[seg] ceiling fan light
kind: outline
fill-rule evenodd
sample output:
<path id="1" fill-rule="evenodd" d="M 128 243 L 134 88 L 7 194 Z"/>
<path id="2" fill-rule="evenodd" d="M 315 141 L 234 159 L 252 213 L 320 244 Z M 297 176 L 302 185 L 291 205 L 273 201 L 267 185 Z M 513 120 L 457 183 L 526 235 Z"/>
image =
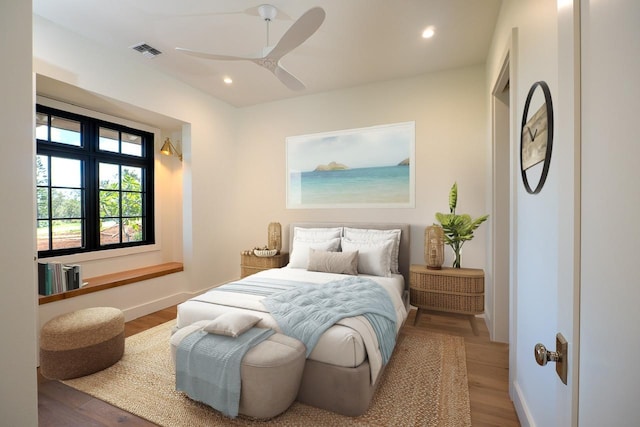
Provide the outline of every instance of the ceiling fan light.
<path id="1" fill-rule="evenodd" d="M 274 19 L 277 15 L 277 9 L 272 5 L 267 4 L 263 4 L 258 7 L 258 12 L 262 19 L 266 21 L 270 21 Z"/>

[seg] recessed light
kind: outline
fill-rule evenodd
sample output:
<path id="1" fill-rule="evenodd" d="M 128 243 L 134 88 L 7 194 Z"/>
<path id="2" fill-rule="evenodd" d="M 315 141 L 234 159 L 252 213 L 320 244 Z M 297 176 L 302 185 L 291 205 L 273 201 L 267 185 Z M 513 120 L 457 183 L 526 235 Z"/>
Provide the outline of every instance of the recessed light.
<path id="1" fill-rule="evenodd" d="M 422 33 L 422 37 L 426 39 L 432 38 L 435 34 L 435 28 L 432 26 L 428 26 Z"/>
<path id="2" fill-rule="evenodd" d="M 223 80 L 225 84 L 229 85 L 233 83 L 233 80 L 229 77 L 224 77 Z"/>

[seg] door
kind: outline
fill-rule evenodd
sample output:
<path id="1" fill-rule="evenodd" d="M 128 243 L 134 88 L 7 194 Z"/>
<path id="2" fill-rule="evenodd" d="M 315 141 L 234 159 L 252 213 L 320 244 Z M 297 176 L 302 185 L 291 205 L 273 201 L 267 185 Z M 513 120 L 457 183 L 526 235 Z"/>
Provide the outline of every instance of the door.
<path id="1" fill-rule="evenodd" d="M 515 36 L 514 48 L 520 52 L 513 81 L 517 90 L 515 125 L 517 129 L 515 171 L 512 175 L 512 185 L 515 204 L 512 209 L 514 258 L 512 264 L 512 280 L 510 347 L 510 393 L 523 425 L 552 426 L 569 426 L 577 424 L 577 380 L 578 301 L 580 253 L 580 195 L 579 134 L 576 130 L 579 123 L 579 67 L 575 66 L 580 50 L 575 14 L 579 7 L 570 1 L 544 1 L 545 12 L 534 28 L 524 26 Z M 547 178 L 540 192 L 535 195 L 527 192 L 520 174 L 520 132 L 525 100 L 531 87 L 540 79 L 548 84 L 553 110 L 553 142 Z M 545 366 L 539 366 L 534 357 L 534 346 L 540 342 L 550 350 L 555 350 L 556 335 L 559 331 L 568 340 L 568 354 L 562 355 L 568 363 L 568 376 L 566 386 L 556 373 L 555 364 L 551 362 Z M 543 174 L 544 163 L 540 163 L 526 170 L 531 190 L 535 189 Z M 544 95 L 539 86 L 532 99 L 529 118 L 542 106 Z"/>
<path id="2" fill-rule="evenodd" d="M 640 110 L 640 36 L 637 31 L 640 20 L 640 2 L 636 0 L 582 0 L 582 7 L 582 161 L 582 224 L 580 394 L 579 417 L 581 426 L 639 426 L 638 412 L 640 373 L 638 358 L 640 351 L 640 337 L 638 330 L 640 323 L 640 281 L 638 272 L 640 196 L 640 145 L 638 141 L 638 114 Z"/>

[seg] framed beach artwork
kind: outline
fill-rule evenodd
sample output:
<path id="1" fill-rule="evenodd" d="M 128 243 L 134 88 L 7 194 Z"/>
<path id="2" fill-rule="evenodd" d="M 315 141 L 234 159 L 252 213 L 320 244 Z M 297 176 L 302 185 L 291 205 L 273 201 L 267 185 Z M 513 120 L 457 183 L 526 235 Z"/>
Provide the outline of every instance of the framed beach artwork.
<path id="1" fill-rule="evenodd" d="M 291 137 L 286 138 L 287 190 L 287 209 L 328 208 L 411 208 L 415 206 L 414 196 L 415 180 L 415 121 Z"/>

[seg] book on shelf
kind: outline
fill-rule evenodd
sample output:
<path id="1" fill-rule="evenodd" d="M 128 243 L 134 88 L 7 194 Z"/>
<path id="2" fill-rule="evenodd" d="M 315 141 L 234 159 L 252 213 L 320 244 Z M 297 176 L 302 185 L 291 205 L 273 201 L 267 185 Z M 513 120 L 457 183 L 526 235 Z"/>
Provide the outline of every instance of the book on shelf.
<path id="1" fill-rule="evenodd" d="M 38 261 L 38 291 L 40 295 L 50 295 L 64 292 L 80 288 L 82 284 L 82 275 L 81 266 L 76 264 L 65 264 L 57 262 L 43 263 Z"/>

